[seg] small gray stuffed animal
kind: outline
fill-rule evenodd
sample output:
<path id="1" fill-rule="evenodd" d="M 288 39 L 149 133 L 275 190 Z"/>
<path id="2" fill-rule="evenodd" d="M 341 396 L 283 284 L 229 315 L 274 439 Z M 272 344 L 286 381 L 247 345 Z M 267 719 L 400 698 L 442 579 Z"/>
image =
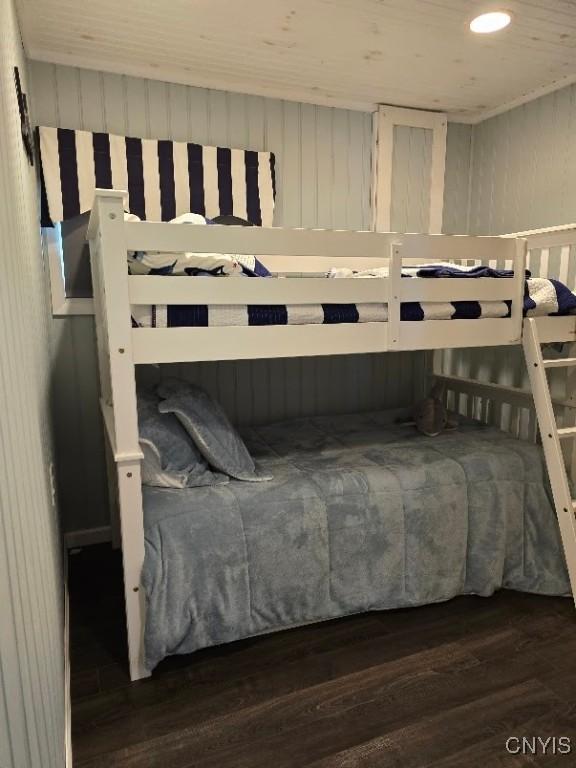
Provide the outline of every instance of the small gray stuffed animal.
<path id="1" fill-rule="evenodd" d="M 456 421 L 450 419 L 443 401 L 444 390 L 445 388 L 443 382 L 437 382 L 434 385 L 428 397 L 418 403 L 414 408 L 413 415 L 414 423 L 417 429 L 426 436 L 433 437 L 440 435 L 443 431 L 455 429 L 458 425 Z"/>

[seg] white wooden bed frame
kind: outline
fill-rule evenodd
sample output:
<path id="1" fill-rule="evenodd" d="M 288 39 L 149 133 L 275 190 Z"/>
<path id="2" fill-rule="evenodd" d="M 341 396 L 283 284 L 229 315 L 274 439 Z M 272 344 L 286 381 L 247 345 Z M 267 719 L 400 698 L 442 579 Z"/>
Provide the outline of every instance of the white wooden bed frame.
<path id="1" fill-rule="evenodd" d="M 522 321 L 522 304 L 527 246 L 524 238 L 510 238 L 399 234 L 389 233 L 176 225 L 168 223 L 124 222 L 124 191 L 97 190 L 88 231 L 90 245 L 101 390 L 101 406 L 112 459 L 108 467 L 116 470 L 123 557 L 130 674 L 132 681 L 148 676 L 143 657 L 145 598 L 139 582 L 145 553 L 140 464 L 143 455 L 139 444 L 136 401 L 135 366 L 140 364 L 264 358 L 517 345 L 529 336 L 535 342 L 576 340 L 576 317 Z M 131 304 L 314 304 L 331 303 L 387 302 L 390 319 L 385 323 L 290 326 L 163 328 L 131 328 Z M 128 275 L 126 261 L 127 250 L 251 254 L 265 258 L 266 265 L 275 272 L 305 273 L 323 270 L 339 262 L 357 268 L 389 266 L 389 278 L 369 280 L 348 279 L 328 280 L 308 276 L 273 280 L 239 279 L 203 280 Z M 480 301 L 512 300 L 512 317 L 503 319 L 400 322 L 400 302 L 444 302 L 470 299 Z M 494 262 L 514 269 L 514 279 L 401 279 L 402 264 L 471 259 L 478 263 Z M 445 375 L 448 389 L 460 396 L 492 398 L 501 402 L 526 404 L 526 394 Z M 557 466 L 561 442 L 556 431 L 550 455 L 560 494 L 557 507 L 565 508 L 568 483 Z M 576 527 L 570 499 L 571 521 L 564 526 L 574 540 L 573 554 L 566 549 L 574 586 L 576 582 Z M 547 414 L 546 387 L 538 413 Z"/>

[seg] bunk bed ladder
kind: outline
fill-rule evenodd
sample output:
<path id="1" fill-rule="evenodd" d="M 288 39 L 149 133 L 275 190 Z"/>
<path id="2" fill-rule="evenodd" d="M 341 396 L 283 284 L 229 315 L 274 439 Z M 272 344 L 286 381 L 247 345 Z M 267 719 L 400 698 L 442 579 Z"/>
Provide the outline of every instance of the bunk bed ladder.
<path id="1" fill-rule="evenodd" d="M 576 428 L 559 429 L 556 420 L 546 370 L 551 368 L 576 366 L 576 358 L 566 358 L 559 360 L 548 361 L 544 359 L 536 319 L 531 318 L 524 320 L 523 347 L 539 425 L 547 468 L 553 495 L 573 596 L 576 602 L 576 502 L 573 500 L 561 443 L 562 438 L 576 438 Z"/>

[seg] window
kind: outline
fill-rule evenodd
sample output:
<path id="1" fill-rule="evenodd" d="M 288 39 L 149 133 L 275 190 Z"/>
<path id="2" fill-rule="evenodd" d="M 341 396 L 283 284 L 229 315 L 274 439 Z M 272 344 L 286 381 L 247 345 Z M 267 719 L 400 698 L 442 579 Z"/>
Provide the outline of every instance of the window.
<path id="1" fill-rule="evenodd" d="M 86 234 L 90 213 L 88 212 L 43 230 L 43 243 L 49 266 L 53 315 L 58 316 L 73 314 L 92 314 L 93 310 L 89 247 L 86 241 Z"/>
<path id="2" fill-rule="evenodd" d="M 86 235 L 90 213 L 88 212 L 79 216 L 65 221 L 60 224 L 60 234 L 62 258 L 66 296 L 70 298 L 92 298 L 92 283 L 91 276 L 89 246 L 86 240 Z"/>

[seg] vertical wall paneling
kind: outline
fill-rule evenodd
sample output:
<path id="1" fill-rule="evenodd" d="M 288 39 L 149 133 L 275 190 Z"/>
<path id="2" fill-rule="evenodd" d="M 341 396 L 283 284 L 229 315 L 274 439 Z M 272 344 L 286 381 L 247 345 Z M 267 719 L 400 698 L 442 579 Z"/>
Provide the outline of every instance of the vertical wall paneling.
<path id="1" fill-rule="evenodd" d="M 466 234 L 468 230 L 468 214 L 469 196 L 471 192 L 471 159 L 473 135 L 473 126 L 448 122 L 444 194 L 443 227 L 443 232 L 447 234 Z"/>
<path id="2" fill-rule="evenodd" d="M 278 226 L 369 229 L 372 137 L 371 114 L 152 81 L 30 61 L 32 95 L 38 124 L 243 147 L 276 152 L 277 195 L 275 221 Z M 212 364 L 180 368 L 221 397 L 232 416 L 241 423 L 262 422 L 298 414 L 409 404 L 412 374 L 421 372 L 422 358 L 417 355 L 393 355 L 383 361 L 367 356 Z M 55 319 L 52 324 L 54 379 L 56 398 L 56 445 L 63 459 L 59 474 L 65 530 L 72 531 L 106 526 L 108 518 L 103 438 L 97 399 L 98 382 L 92 318 L 86 316 Z M 429 160 L 426 136 L 411 135 L 409 131 L 396 156 L 398 189 L 404 189 L 398 229 L 419 229 L 426 203 L 419 186 Z M 446 169 L 461 187 L 468 184 L 466 132 L 459 126 L 450 128 Z M 445 213 L 455 232 L 463 197 L 446 190 Z M 142 379 L 150 381 L 159 375 L 157 370 L 139 372 Z"/>
<path id="3" fill-rule="evenodd" d="M 101 121 L 97 119 L 97 116 L 93 115 L 95 121 L 94 125 L 101 129 L 104 125 L 108 127 L 109 131 L 124 135 L 129 133 L 128 115 L 127 117 L 128 106 L 126 98 L 125 80 L 120 75 L 105 73 L 100 76 L 101 82 L 101 89 L 103 93 Z"/>
<path id="4" fill-rule="evenodd" d="M 430 177 L 432 154 L 432 130 L 404 125 L 394 125 L 393 130 L 394 139 L 392 165 L 392 183 L 391 230 L 401 232 L 429 232 Z"/>
<path id="5" fill-rule="evenodd" d="M 572 223 L 576 218 L 576 86 L 569 86 L 473 126 L 449 126 L 450 148 L 446 169 L 446 202 L 452 200 L 445 209 L 444 231 L 467 231 L 472 234 L 493 235 Z M 457 351 L 444 356 L 445 370 L 455 374 L 527 388 L 528 384 L 523 357 L 520 349 L 501 349 Z M 535 276 L 545 276 L 564 280 L 572 290 L 576 290 L 576 248 L 534 249 L 529 254 L 529 266 Z M 470 136 L 469 165 L 470 194 L 467 214 L 458 203 L 457 190 L 463 182 L 463 174 L 458 172 L 454 164 L 465 166 L 465 146 Z M 529 413 L 519 413 L 507 408 L 502 412 L 503 426 L 509 426 L 519 422 L 523 434 L 527 435 L 531 427 Z M 551 386 L 558 397 L 564 397 L 566 381 L 554 371 L 551 375 Z"/>
<path id="6" fill-rule="evenodd" d="M 317 185 L 317 226 L 321 228 L 330 228 L 333 224 L 333 208 L 332 199 L 335 191 L 334 182 L 334 161 L 332 149 L 333 132 L 332 109 L 324 107 L 317 109 L 316 115 L 314 139 L 317 162 L 317 171 L 318 179 L 325 179 L 325 186 L 321 189 Z M 369 229 L 369 221 L 367 215 L 363 222 L 363 229 Z M 370 187 L 366 187 L 367 193 Z"/>
<path id="7" fill-rule="evenodd" d="M 168 138 L 275 151 L 277 158 L 278 197 L 274 222 L 280 226 L 368 229 L 370 225 L 370 192 L 371 118 L 369 114 L 183 86 L 30 61 L 35 117 L 38 124 Z M 395 357 L 393 375 L 388 366 L 378 367 L 370 355 L 346 359 L 284 360 L 180 366 L 181 370 L 220 396 L 233 418 L 240 423 L 261 422 L 299 414 L 407 404 L 411 395 L 396 382 L 410 380 L 413 356 Z M 60 479 L 65 530 L 105 527 L 108 519 L 103 439 L 97 400 L 98 383 L 92 318 L 86 316 L 54 319 L 52 327 L 57 449 L 63 458 Z M 155 369 L 141 372 L 141 378 L 150 381 L 160 374 Z M 373 374 L 381 377 L 371 385 Z"/>
<path id="8" fill-rule="evenodd" d="M 317 226 L 318 220 L 318 168 L 316 160 L 317 156 L 317 135 L 316 131 L 317 109 L 314 105 L 305 104 L 301 105 L 300 123 L 302 134 L 309 136 L 309 141 L 301 143 L 300 150 L 300 177 L 301 181 L 300 212 L 300 223 L 302 227 L 308 228 Z"/>
<path id="9" fill-rule="evenodd" d="M 473 127 L 474 147 L 472 162 L 472 191 L 470 205 L 470 233 L 475 234 L 498 234 L 570 223 L 576 218 L 576 143 L 574 139 L 576 124 L 576 86 L 569 86 L 485 121 Z"/>
<path id="10" fill-rule="evenodd" d="M 61 768 L 64 764 L 64 701 L 63 588 L 61 566 L 61 541 L 50 481 L 52 454 L 51 424 L 50 321 L 47 286 L 40 255 L 36 180 L 34 170 L 29 166 L 22 147 L 18 107 L 14 90 L 13 67 L 18 65 L 25 90 L 30 90 L 13 0 L 0 0 L 0 26 L 2 33 L 0 52 L 0 226 L 2 233 L 1 251 L 3 278 L 0 289 L 0 401 L 3 415 L 0 428 L 0 762 L 3 768 Z M 49 112 L 56 118 L 54 106 L 46 105 Z"/>
<path id="11" fill-rule="evenodd" d="M 219 400 L 234 422 L 240 425 L 254 425 L 296 416 L 402 407 L 412 403 L 413 376 L 420 374 L 420 356 L 410 353 L 389 353 L 385 355 L 336 356 L 313 358 L 291 358 L 266 361 L 210 362 L 184 364 L 179 367 L 179 374 L 207 389 Z M 143 367 L 138 370 L 138 382 L 145 387 L 155 386 L 161 378 L 175 374 L 174 366 L 167 365 L 159 367 Z"/>

